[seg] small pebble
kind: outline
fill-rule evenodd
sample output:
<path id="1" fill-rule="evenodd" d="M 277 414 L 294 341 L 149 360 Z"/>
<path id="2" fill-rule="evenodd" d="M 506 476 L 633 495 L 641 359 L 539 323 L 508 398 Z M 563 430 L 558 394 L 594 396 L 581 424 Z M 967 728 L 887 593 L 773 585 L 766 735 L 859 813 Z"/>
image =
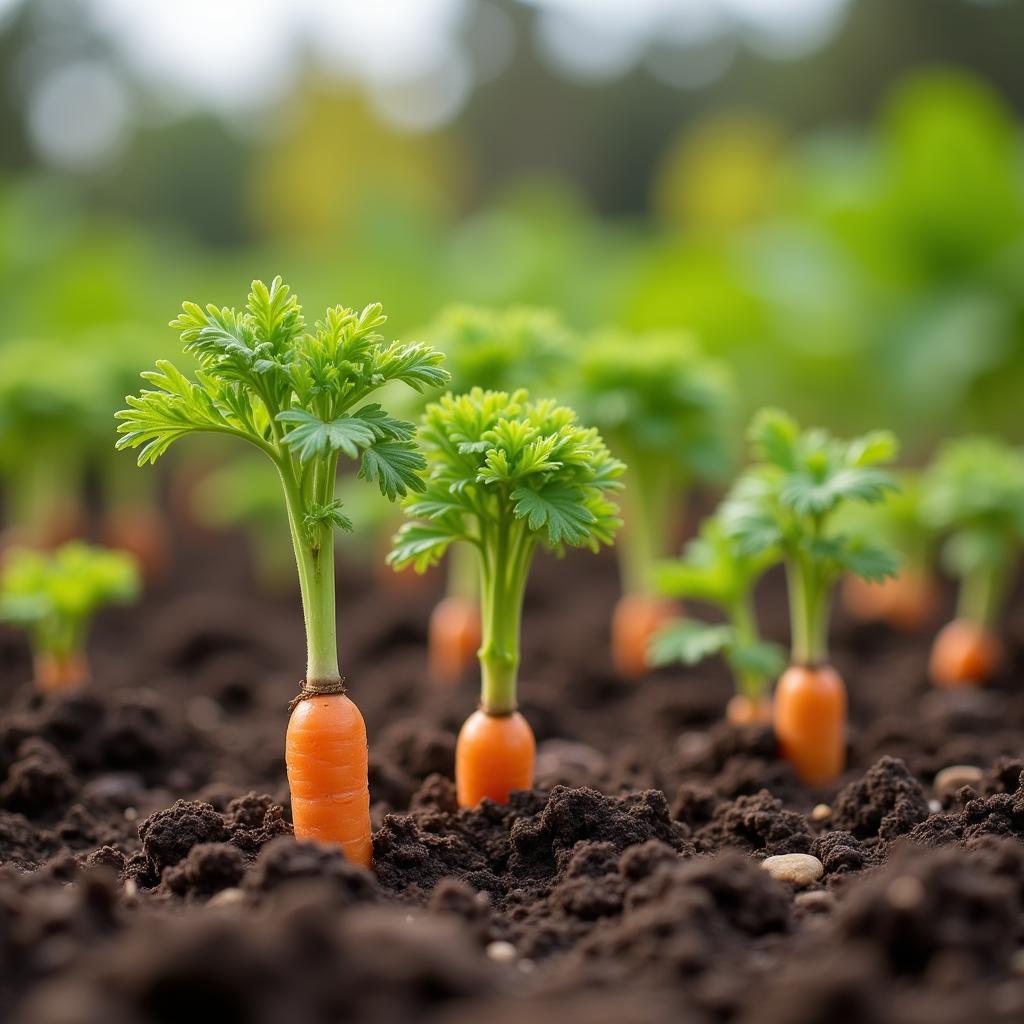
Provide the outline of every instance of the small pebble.
<path id="1" fill-rule="evenodd" d="M 925 892 L 924 887 L 920 880 L 912 876 L 904 875 L 896 878 L 888 885 L 885 896 L 892 907 L 903 910 L 912 910 L 919 906 L 925 899 Z"/>
<path id="2" fill-rule="evenodd" d="M 942 813 L 942 805 L 940 801 L 936 799 L 930 799 L 928 802 L 929 813 L 934 814 Z"/>
<path id="3" fill-rule="evenodd" d="M 777 880 L 789 882 L 801 888 L 812 884 L 822 877 L 824 870 L 822 862 L 816 857 L 805 854 L 785 854 L 769 857 L 762 862 L 762 868 Z"/>
<path id="4" fill-rule="evenodd" d="M 936 774 L 933 783 L 933 789 L 940 799 L 946 796 L 951 796 L 964 786 L 977 787 L 983 777 L 983 772 L 981 768 L 971 765 L 954 765 L 943 769 Z"/>
<path id="5" fill-rule="evenodd" d="M 123 816 L 126 821 L 133 822 L 138 819 L 139 813 L 137 809 L 133 805 L 125 808 Z"/>
<path id="6" fill-rule="evenodd" d="M 207 907 L 223 907 L 237 905 L 245 901 L 245 894 L 241 889 L 234 887 L 229 887 L 218 892 L 209 899 L 207 903 Z"/>
<path id="7" fill-rule="evenodd" d="M 810 816 L 812 821 L 824 821 L 831 817 L 832 813 L 831 807 L 827 804 L 823 803 L 818 803 L 812 810 Z"/>
<path id="8" fill-rule="evenodd" d="M 127 899 L 134 899 L 138 893 L 138 887 L 136 882 L 133 878 L 129 878 L 124 881 L 123 890 L 124 894 Z"/>
<path id="9" fill-rule="evenodd" d="M 506 941 L 492 941 L 486 948 L 486 956 L 493 961 L 501 963 L 509 963 L 513 962 L 517 959 L 518 955 L 517 951 L 514 945 Z"/>
<path id="10" fill-rule="evenodd" d="M 799 909 L 818 914 L 830 913 L 836 905 L 835 897 L 830 892 L 823 890 L 798 893 L 794 898 L 794 905 Z"/>

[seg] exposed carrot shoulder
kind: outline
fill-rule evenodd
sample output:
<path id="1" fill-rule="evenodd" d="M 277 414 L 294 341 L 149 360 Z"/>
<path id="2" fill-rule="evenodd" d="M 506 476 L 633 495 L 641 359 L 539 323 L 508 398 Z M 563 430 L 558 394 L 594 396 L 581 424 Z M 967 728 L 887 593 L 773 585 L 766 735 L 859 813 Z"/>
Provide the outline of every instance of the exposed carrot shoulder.
<path id="1" fill-rule="evenodd" d="M 616 604 L 611 623 L 611 642 L 612 658 L 615 669 L 624 678 L 639 678 L 652 668 L 649 656 L 649 649 L 654 636 L 660 628 L 679 616 L 682 611 L 676 603 L 666 599 L 638 593 L 623 595 Z"/>
<path id="2" fill-rule="evenodd" d="M 810 786 L 820 787 L 832 783 L 842 772 L 845 766 L 847 711 L 847 695 L 842 679 L 830 665 L 814 667 L 791 666 L 779 680 L 774 697 L 774 729 L 783 756 L 792 763 L 801 781 Z"/>
<path id="3" fill-rule="evenodd" d="M 459 733 L 456 749 L 456 788 L 459 807 L 474 807 L 485 797 L 499 803 L 507 803 L 511 791 L 529 789 L 533 786 L 535 758 L 535 740 L 532 730 L 524 717 L 518 713 L 495 715 L 478 710 L 467 719 Z"/>
<path id="4" fill-rule="evenodd" d="M 771 699 L 767 697 L 757 698 L 752 698 L 742 694 L 736 694 L 729 701 L 726 707 L 726 719 L 731 725 L 742 726 L 759 724 L 764 725 L 771 724 L 773 717 L 773 708 Z"/>
<path id="5" fill-rule="evenodd" d="M 302 699 L 292 711 L 286 735 L 286 765 L 291 794 L 292 813 L 296 837 L 340 845 L 347 859 L 368 868 L 373 861 L 369 807 L 367 739 L 364 721 L 357 707 L 342 693 Z"/>
<path id="6" fill-rule="evenodd" d="M 431 614 L 428 632 L 428 651 L 430 676 L 434 682 L 446 685 L 455 685 L 463 678 L 469 665 L 473 663 L 481 643 L 481 614 L 477 603 L 458 596 L 447 596 L 438 603 Z"/>
<path id="7" fill-rule="evenodd" d="M 999 669 L 1004 657 L 1002 645 L 995 633 L 967 619 L 959 618 L 950 622 L 939 632 L 934 642 L 929 663 L 929 675 L 935 685 L 946 687 L 956 687 L 982 684 L 992 678 Z"/>

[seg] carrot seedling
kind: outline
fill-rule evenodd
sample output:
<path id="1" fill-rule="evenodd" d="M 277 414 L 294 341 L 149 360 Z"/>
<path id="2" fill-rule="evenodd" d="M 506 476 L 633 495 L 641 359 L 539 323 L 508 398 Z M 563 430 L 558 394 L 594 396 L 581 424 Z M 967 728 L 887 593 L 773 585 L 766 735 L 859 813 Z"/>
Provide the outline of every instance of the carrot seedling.
<path id="1" fill-rule="evenodd" d="M 376 303 L 358 312 L 338 305 L 328 309 L 323 319 L 308 330 L 297 299 L 277 277 L 269 287 L 255 280 L 243 311 L 186 303 L 172 326 L 179 330 L 184 347 L 199 363 L 194 382 L 166 360 L 142 376 L 153 387 L 127 399 L 128 408 L 118 413 L 121 448 L 142 447 L 138 464 L 154 463 L 177 439 L 203 431 L 247 441 L 267 456 L 278 472 L 298 571 L 307 637 L 307 671 L 292 711 L 286 739 L 286 758 L 296 836 L 340 844 L 349 860 L 368 866 L 371 855 L 366 731 L 361 715 L 347 695 L 337 659 L 334 531 L 353 527 L 335 493 L 339 457 L 358 460 L 360 478 L 375 483 L 390 500 L 422 489 L 425 462 L 415 442 L 415 425 L 395 418 L 370 398 L 388 383 L 400 383 L 419 391 L 446 383 L 441 354 L 424 344 L 385 343 L 378 332 L 386 318 Z"/>
<path id="2" fill-rule="evenodd" d="M 453 393 L 464 393 L 474 387 L 494 391 L 511 391 L 520 386 L 550 394 L 566 367 L 572 350 L 572 336 L 554 312 L 525 306 L 499 310 L 459 305 L 445 309 L 425 335 L 431 343 L 445 354 Z M 482 637 L 477 572 L 474 553 L 469 545 L 456 541 L 447 557 L 447 583 L 445 595 L 432 612 L 428 632 L 428 657 L 430 676 L 435 682 L 451 685 L 459 682 L 476 656 Z"/>
<path id="3" fill-rule="evenodd" d="M 72 541 L 51 552 L 15 548 L 6 556 L 0 580 L 0 619 L 28 630 L 32 649 L 35 680 L 40 689 L 49 692 L 73 690 L 85 684 L 90 676 L 86 644 L 90 626 L 95 613 L 105 605 L 130 603 L 137 598 L 141 586 L 137 563 L 130 554 Z"/>
<path id="4" fill-rule="evenodd" d="M 770 683 L 784 669 L 785 659 L 780 647 L 761 640 L 753 600 L 753 589 L 765 571 L 780 560 L 778 549 L 768 548 L 751 553 L 744 552 L 735 538 L 727 535 L 716 517 L 704 522 L 699 536 L 687 545 L 681 559 L 663 562 L 656 566 L 655 577 L 659 592 L 674 599 L 693 599 L 718 607 L 727 617 L 724 623 L 710 623 L 687 616 L 669 624 L 655 633 L 650 652 L 652 664 L 663 665 L 678 661 L 691 666 L 713 655 L 723 655 L 735 680 L 735 693 L 727 707 L 726 718 L 735 725 L 771 721 Z"/>
<path id="5" fill-rule="evenodd" d="M 936 685 L 953 686 L 984 683 L 998 671 L 1005 659 L 1001 637 L 1001 621 L 1010 585 L 1014 579 L 1024 536 L 1024 457 L 1018 450 L 994 438 L 976 437 L 953 441 L 942 448 L 926 475 L 924 509 L 930 523 L 946 537 L 942 552 L 945 567 L 960 580 L 956 617 L 940 631 L 934 642 L 930 663 L 930 676 Z"/>
<path id="6" fill-rule="evenodd" d="M 935 531 L 925 520 L 923 505 L 923 485 L 919 474 L 902 472 L 897 475 L 900 490 L 887 494 L 883 501 L 870 505 L 849 505 L 840 511 L 837 521 L 838 528 L 881 540 L 901 556 L 902 564 L 898 574 L 879 582 L 868 581 L 854 575 L 847 575 L 843 580 L 841 594 L 844 605 L 851 615 L 864 622 L 882 622 L 900 631 L 918 632 L 932 623 L 938 611 L 940 592 L 934 569 Z"/>
<path id="7" fill-rule="evenodd" d="M 840 532 L 833 521 L 837 511 L 848 503 L 877 503 L 897 486 L 893 477 L 879 467 L 894 459 L 898 447 L 891 433 L 878 431 L 851 441 L 841 441 L 820 430 L 801 430 L 788 415 L 770 408 L 756 415 L 749 433 L 755 463 L 740 476 L 721 508 L 724 531 L 737 542 L 741 552 L 751 556 L 771 550 L 781 551 L 787 574 L 791 635 L 791 663 L 778 682 L 773 703 L 773 723 L 781 751 L 807 785 L 828 785 L 844 768 L 847 698 L 844 683 L 829 663 L 828 628 L 833 586 L 845 572 L 880 581 L 898 572 L 899 560 L 894 553 L 855 534 Z"/>
<path id="8" fill-rule="evenodd" d="M 648 645 L 656 629 L 678 613 L 675 605 L 657 594 L 653 565 L 676 550 L 673 537 L 686 489 L 697 482 L 722 478 L 730 464 L 728 425 L 731 391 L 727 374 L 719 364 L 706 358 L 688 335 L 665 332 L 639 336 L 606 333 L 593 338 L 580 352 L 578 373 L 582 414 L 599 428 L 611 447 L 629 466 L 623 504 L 625 526 L 619 552 L 623 595 L 616 608 L 612 620 L 612 658 L 621 676 L 637 677 L 648 669 Z"/>
<path id="9" fill-rule="evenodd" d="M 484 631 L 479 656 L 481 671 L 481 707 L 463 724 L 456 747 L 456 790 L 460 806 L 475 806 L 483 797 L 506 803 L 511 791 L 532 788 L 535 745 L 532 730 L 517 709 L 517 681 L 520 658 L 520 623 L 525 588 L 533 556 L 539 545 L 561 553 L 567 546 L 597 548 L 611 544 L 619 524 L 618 509 L 608 496 L 619 489 L 623 465 L 611 456 L 596 429 L 579 426 L 575 413 L 549 399 L 530 403 L 526 390 L 510 393 L 475 390 L 456 398 L 449 394 L 426 408 L 421 435 L 430 471 L 425 494 L 410 499 L 405 507 L 410 519 L 397 533 L 389 560 L 396 569 L 412 564 L 419 572 L 436 563 L 454 542 L 468 543 L 477 554 Z"/>

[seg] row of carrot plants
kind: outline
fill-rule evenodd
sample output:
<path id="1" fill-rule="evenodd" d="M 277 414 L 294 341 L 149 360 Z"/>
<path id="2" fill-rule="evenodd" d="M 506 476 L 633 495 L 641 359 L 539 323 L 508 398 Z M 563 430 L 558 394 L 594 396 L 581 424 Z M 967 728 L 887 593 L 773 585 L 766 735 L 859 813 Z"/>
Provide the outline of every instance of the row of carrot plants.
<path id="1" fill-rule="evenodd" d="M 533 783 L 535 737 L 517 705 L 522 606 L 536 551 L 611 547 L 618 537 L 624 594 L 611 625 L 612 655 L 622 676 L 637 676 L 657 664 L 723 655 L 737 680 L 730 720 L 773 723 L 781 751 L 809 786 L 827 786 L 845 769 L 847 693 L 829 658 L 829 613 L 838 583 L 853 613 L 919 629 L 934 615 L 937 587 L 932 556 L 941 538 L 946 565 L 961 578 L 959 613 L 937 636 L 929 669 L 940 686 L 983 681 L 999 670 L 1003 655 L 999 624 L 1024 534 L 1024 457 L 995 439 L 954 441 L 919 475 L 893 472 L 897 440 L 882 430 L 848 441 L 799 425 L 779 410 L 762 410 L 749 428 L 750 459 L 680 557 L 673 558 L 683 493 L 695 482 L 722 480 L 728 475 L 730 386 L 726 372 L 682 335 L 603 335 L 575 348 L 558 320 L 538 311 L 451 310 L 435 327 L 428 343 L 385 342 L 381 307 L 331 308 L 311 326 L 289 288 L 276 278 L 269 286 L 254 281 L 244 309 L 186 304 L 173 324 L 197 367 L 192 378 L 164 359 L 142 375 L 147 385 L 118 414 L 119 448 L 139 448 L 138 464 L 153 463 L 181 438 L 200 432 L 243 440 L 269 460 L 276 474 L 298 573 L 308 650 L 304 682 L 293 703 L 285 742 L 296 835 L 338 843 L 358 864 L 371 862 L 366 729 L 346 690 L 337 644 L 335 540 L 355 527 L 337 487 L 342 458 L 405 514 L 385 560 L 395 569 L 425 571 L 447 557 L 451 586 L 431 625 L 431 669 L 443 679 L 458 676 L 472 652 L 480 663 L 481 699 L 456 741 L 456 785 L 459 804 L 470 808 L 486 798 L 502 802 Z M 31 630 L 38 683 L 49 690 L 81 684 L 88 676 L 84 642 L 90 616 L 103 602 L 132 600 L 140 583 L 132 558 L 77 543 L 49 555 L 27 551 L 8 556 L 3 572 L 0 615 Z M 760 635 L 753 592 L 763 576 L 780 565 L 787 583 L 792 644 L 788 655 Z M 423 397 L 419 426 L 389 410 L 398 388 Z M 683 599 L 718 607 L 722 616 L 711 623 L 682 613 Z M 573 404 L 544 396 L 547 384 Z"/>

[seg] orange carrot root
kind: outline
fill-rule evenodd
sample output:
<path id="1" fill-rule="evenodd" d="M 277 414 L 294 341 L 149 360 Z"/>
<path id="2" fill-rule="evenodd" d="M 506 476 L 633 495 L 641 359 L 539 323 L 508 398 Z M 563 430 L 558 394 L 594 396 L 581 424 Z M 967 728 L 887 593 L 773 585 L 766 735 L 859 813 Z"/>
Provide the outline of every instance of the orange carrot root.
<path id="1" fill-rule="evenodd" d="M 82 654 L 74 654 L 60 657 L 45 653 L 40 653 L 34 657 L 34 670 L 35 682 L 41 690 L 47 693 L 63 693 L 72 692 L 81 688 L 88 682 L 90 673 L 87 659 Z"/>
<path id="2" fill-rule="evenodd" d="M 479 709 L 465 721 L 457 739 L 455 776 L 458 803 L 460 807 L 475 807 L 485 797 L 499 803 L 507 803 L 512 791 L 529 789 L 533 786 L 535 759 L 535 739 L 531 728 L 522 714 L 491 715 Z"/>
<path id="3" fill-rule="evenodd" d="M 773 717 L 773 706 L 770 697 L 752 698 L 742 694 L 736 694 L 729 701 L 726 707 L 725 717 L 728 722 L 735 726 L 743 726 L 759 724 L 771 724 Z"/>
<path id="4" fill-rule="evenodd" d="M 844 579 L 842 587 L 843 602 L 848 611 L 857 618 L 866 622 L 884 622 L 901 631 L 916 632 L 928 626 L 935 618 L 939 605 L 939 592 L 937 583 L 929 574 L 906 567 L 899 575 L 879 583 L 869 582 L 851 575 Z"/>
<path id="5" fill-rule="evenodd" d="M 619 599 L 614 610 L 611 625 L 611 648 L 613 664 L 620 677 L 634 679 L 643 675 L 651 669 L 648 651 L 650 643 L 658 629 L 680 615 L 678 604 L 668 600 L 643 594 L 626 594 Z"/>
<path id="6" fill-rule="evenodd" d="M 847 695 L 842 679 L 832 667 L 826 665 L 818 667 L 791 666 L 778 681 L 774 697 L 774 728 L 782 755 L 793 764 L 798 776 L 806 785 L 817 787 L 828 785 L 841 774 L 845 766 L 847 711 Z"/>
<path id="7" fill-rule="evenodd" d="M 967 619 L 954 619 L 943 628 L 935 638 L 929 663 L 929 675 L 935 685 L 945 687 L 956 687 L 982 684 L 992 678 L 1002 665 L 1004 654 L 1000 639 L 991 631 Z"/>
<path id="8" fill-rule="evenodd" d="M 369 804 L 367 739 L 364 721 L 357 707 L 342 693 L 301 699 L 292 712 L 286 734 L 286 765 L 291 794 L 292 814 L 296 838 L 339 844 L 348 860 L 365 867 L 372 865 L 372 846 Z"/>
<path id="9" fill-rule="evenodd" d="M 468 667 L 474 660 L 481 643 L 481 618 L 478 604 L 460 597 L 450 596 L 440 601 L 431 614 L 428 632 L 428 652 L 430 677 L 434 682 L 446 685 L 455 685 L 461 681 Z"/>

